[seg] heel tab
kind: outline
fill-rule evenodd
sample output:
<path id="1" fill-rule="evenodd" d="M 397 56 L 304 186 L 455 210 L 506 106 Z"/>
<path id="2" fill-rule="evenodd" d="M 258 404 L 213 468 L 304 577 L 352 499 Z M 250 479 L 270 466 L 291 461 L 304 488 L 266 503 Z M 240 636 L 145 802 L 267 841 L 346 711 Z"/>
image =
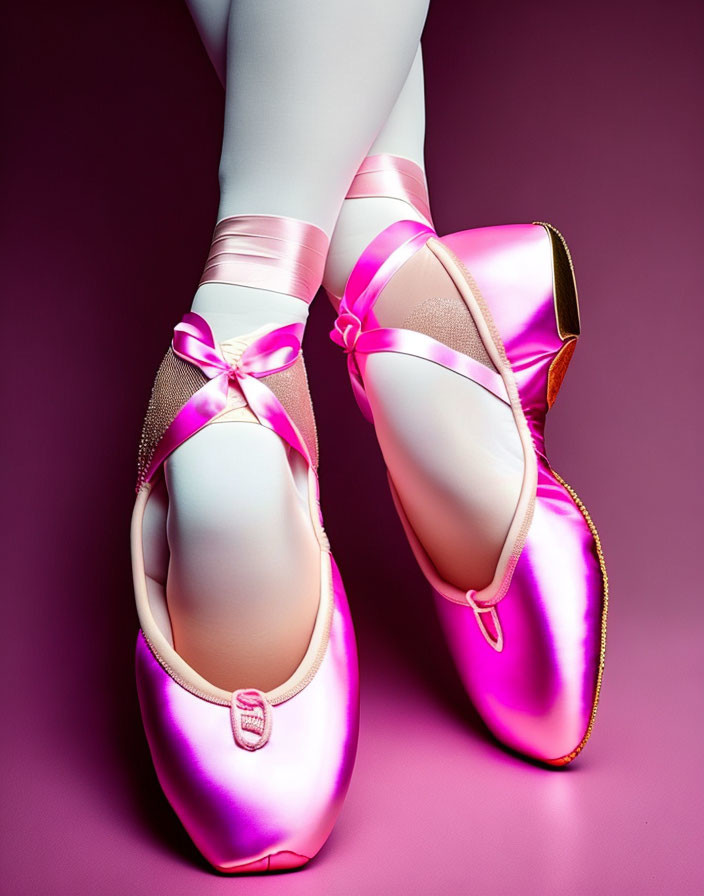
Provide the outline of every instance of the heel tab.
<path id="1" fill-rule="evenodd" d="M 573 337 L 565 340 L 561 348 L 551 363 L 548 371 L 547 390 L 547 401 L 548 409 L 552 407 L 557 397 L 573 355 L 577 342 L 577 338 Z"/>
<path id="2" fill-rule="evenodd" d="M 537 226 L 542 226 L 546 231 L 550 239 L 553 256 L 553 279 L 556 323 L 560 337 L 565 341 L 578 337 L 581 331 L 578 295 L 572 259 L 564 237 L 553 225 L 545 222 L 532 222 Z"/>

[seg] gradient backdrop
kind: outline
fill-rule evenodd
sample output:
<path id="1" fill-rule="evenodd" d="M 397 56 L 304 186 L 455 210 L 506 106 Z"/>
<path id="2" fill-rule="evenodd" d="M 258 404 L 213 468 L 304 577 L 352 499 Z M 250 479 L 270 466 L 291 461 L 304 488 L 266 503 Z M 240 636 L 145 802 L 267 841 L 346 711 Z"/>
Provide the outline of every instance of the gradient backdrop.
<path id="1" fill-rule="evenodd" d="M 222 93 L 182 2 L 20 3 L 5 18 L 1 269 L 4 437 L 2 658 L 3 893 L 57 896 L 92 894 L 587 894 L 701 893 L 702 771 L 701 396 L 702 294 L 702 4 L 695 2 L 434 2 L 425 35 L 428 103 L 428 175 L 439 232 L 489 224 L 547 219 L 566 233 L 577 265 L 584 334 L 549 428 L 552 463 L 577 489 L 600 526 L 613 588 L 605 689 L 593 740 L 567 771 L 547 771 L 521 761 L 494 743 L 471 712 L 446 656 L 425 587 L 392 510 L 372 432 L 354 407 L 341 354 L 326 338 L 333 314 L 322 299 L 314 307 L 306 345 L 322 445 L 322 492 L 326 521 L 358 624 L 363 680 L 363 723 L 357 768 L 345 809 L 327 846 L 306 871 L 264 879 L 226 879 L 209 872 L 159 791 L 141 731 L 132 670 L 135 631 L 128 546 L 137 439 L 153 373 L 197 282 L 215 220 Z"/>

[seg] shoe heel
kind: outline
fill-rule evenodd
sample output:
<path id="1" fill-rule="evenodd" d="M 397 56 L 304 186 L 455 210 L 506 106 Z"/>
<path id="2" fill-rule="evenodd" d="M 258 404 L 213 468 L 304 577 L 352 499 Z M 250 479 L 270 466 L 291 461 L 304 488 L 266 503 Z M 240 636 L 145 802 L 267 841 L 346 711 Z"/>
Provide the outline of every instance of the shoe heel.
<path id="1" fill-rule="evenodd" d="M 554 306 L 556 326 L 563 343 L 549 366 L 547 381 L 547 404 L 549 409 L 554 404 L 562 384 L 574 352 L 581 329 L 577 287 L 573 264 L 569 249 L 563 236 L 554 226 L 545 222 L 533 222 L 545 229 L 550 240 L 552 252 Z"/>
<path id="2" fill-rule="evenodd" d="M 482 295 L 515 374 L 524 409 L 535 425 L 536 432 L 541 431 L 546 413 L 555 401 L 573 353 L 580 330 L 577 294 L 571 258 L 564 240 L 557 230 L 549 224 L 536 223 L 475 229 L 442 237 L 442 246 L 450 252 L 437 251 L 452 277 L 458 267 L 467 284 L 475 283 Z"/>

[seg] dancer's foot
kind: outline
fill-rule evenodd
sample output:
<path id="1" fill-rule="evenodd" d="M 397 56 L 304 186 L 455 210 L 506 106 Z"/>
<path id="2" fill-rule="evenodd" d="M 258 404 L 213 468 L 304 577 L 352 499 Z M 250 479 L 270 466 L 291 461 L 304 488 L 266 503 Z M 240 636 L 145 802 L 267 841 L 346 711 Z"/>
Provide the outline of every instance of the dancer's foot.
<path id="1" fill-rule="evenodd" d="M 496 735 L 513 748 L 552 764 L 568 763 L 581 751 L 592 730 L 604 660 L 607 582 L 601 549 L 594 525 L 574 492 L 550 468 L 544 450 L 544 419 L 559 390 L 580 330 L 574 274 L 564 241 L 550 226 L 518 225 L 467 231 L 438 238 L 430 228 L 405 220 L 383 231 L 365 251 L 350 276 L 333 333 L 334 340 L 346 350 L 353 386 L 361 406 L 372 419 L 387 463 L 396 505 L 414 554 L 434 590 L 437 608 L 452 652 L 471 699 Z M 424 464 L 434 449 L 454 461 L 454 483 L 442 463 L 435 471 Z M 474 508 L 463 521 L 453 502 L 466 482 Z M 457 420 L 463 415 L 476 424 L 463 431 Z M 464 438 L 467 445 L 453 453 L 448 447 Z M 453 534 L 447 520 L 463 528 Z"/>
<path id="2" fill-rule="evenodd" d="M 464 591 L 490 584 L 514 513 L 523 476 L 523 453 L 510 408 L 473 381 L 431 361 L 406 354 L 382 352 L 369 357 L 365 365 L 365 396 L 373 411 L 378 439 L 392 480 L 408 519 L 441 576 Z M 431 223 L 425 177 L 421 168 L 410 160 L 388 155 L 367 157 L 352 184 L 342 209 L 329 251 L 324 283 L 335 305 L 339 303 L 347 278 L 366 248 L 380 232 L 401 219 Z M 427 248 L 410 257 L 375 299 L 372 312 L 378 327 L 406 329 L 427 334 L 471 357 L 495 372 L 466 306 L 447 272 Z"/>
<path id="3" fill-rule="evenodd" d="M 229 410 L 178 447 L 164 464 L 164 478 L 149 501 L 145 523 L 149 536 L 145 560 L 150 577 L 163 585 L 174 646 L 184 660 L 212 683 L 227 690 L 250 685 L 266 691 L 285 680 L 299 664 L 309 644 L 318 604 L 320 570 L 319 547 L 310 517 L 307 468 L 300 455 L 269 428 L 260 425 L 231 388 Z M 247 236 L 224 236 L 222 224 L 192 309 L 207 321 L 224 355 L 232 360 L 261 332 L 295 324 L 302 330 L 307 316 L 307 302 L 290 295 L 224 281 L 242 261 Z M 262 380 L 282 401 L 307 441 L 312 457 L 316 451 L 314 421 L 302 358 L 288 369 Z M 157 417 L 176 396 L 169 395 L 171 366 L 177 359 L 169 358 L 156 386 L 153 412 Z M 207 279 L 215 258 L 217 282 Z"/>
<path id="4" fill-rule="evenodd" d="M 425 358 L 394 352 L 380 352 L 367 357 L 364 376 L 365 390 L 372 410 L 377 436 L 394 486 L 410 524 L 442 578 L 463 590 L 484 588 L 491 582 L 517 506 L 523 475 L 523 451 L 511 408 L 475 381 Z M 373 310 L 380 327 L 405 329 L 425 334 L 478 361 L 494 374 L 495 369 L 484 348 L 469 313 L 452 280 L 429 249 L 423 248 L 405 263 L 379 295 Z"/>
<path id="5" fill-rule="evenodd" d="M 172 347 L 157 377 L 140 452 L 140 481 L 132 522 L 132 551 L 135 594 L 141 629 L 136 651 L 136 676 L 143 721 L 157 774 L 166 795 L 197 846 L 215 867 L 227 873 L 252 873 L 300 867 L 317 853 L 335 821 L 352 771 L 358 728 L 358 681 L 354 637 L 345 596 L 320 520 L 313 433 L 306 434 L 295 382 L 300 363 L 301 324 L 263 330 L 256 335 L 218 344 L 204 318 L 190 312 L 175 329 Z M 273 471 L 287 520 L 262 519 L 258 486 L 274 487 L 261 476 L 232 478 L 228 464 L 205 470 L 188 455 L 189 444 L 201 457 L 238 448 L 251 452 L 253 445 L 259 453 L 257 471 Z M 274 557 L 269 548 L 277 538 L 284 551 L 296 535 L 303 532 L 303 552 L 316 545 L 316 593 L 307 595 L 304 584 L 293 581 L 289 555 Z M 220 530 L 209 526 L 208 515 L 221 506 L 217 492 L 224 489 L 235 502 L 229 509 L 241 525 L 230 525 L 226 555 L 218 554 Z M 198 545 L 184 544 L 189 564 L 173 556 L 168 581 L 158 577 L 168 564 L 169 546 L 164 535 L 167 515 L 176 517 L 177 534 L 200 539 Z M 234 552 L 228 595 L 219 595 L 219 572 L 210 568 L 228 563 Z M 186 467 L 185 485 L 175 503 L 167 491 L 170 478 L 178 480 Z M 266 582 L 281 592 L 255 593 L 264 578 L 258 568 L 270 571 Z M 173 574 L 185 582 L 186 598 L 170 586 Z M 191 513 L 200 525 L 181 524 L 183 515 Z M 227 460 L 234 468 L 242 458 L 236 454 Z"/>

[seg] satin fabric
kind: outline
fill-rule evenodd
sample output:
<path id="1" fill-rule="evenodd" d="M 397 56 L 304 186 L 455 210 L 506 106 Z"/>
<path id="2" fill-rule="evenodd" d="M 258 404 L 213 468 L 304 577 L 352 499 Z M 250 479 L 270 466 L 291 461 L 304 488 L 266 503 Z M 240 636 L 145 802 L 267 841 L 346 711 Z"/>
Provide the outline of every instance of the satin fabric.
<path id="1" fill-rule="evenodd" d="M 338 318 L 331 338 L 346 351 L 348 358 L 348 370 L 358 403 L 367 417 L 372 420 L 371 409 L 364 393 L 362 369 L 366 355 L 378 352 L 393 352 L 423 357 L 467 377 L 482 386 L 504 403 L 510 403 L 503 379 L 494 371 L 470 357 L 457 352 L 429 337 L 415 331 L 383 328 L 362 331 L 359 319 L 349 312 L 343 312 Z"/>
<path id="2" fill-rule="evenodd" d="M 431 228 L 418 222 L 402 221 L 390 226 L 368 246 L 350 275 L 330 337 L 345 351 L 352 362 L 358 356 L 380 351 L 392 351 L 421 356 L 471 378 L 504 402 L 508 402 L 507 392 L 500 375 L 466 355 L 458 352 L 424 334 L 412 330 L 379 327 L 374 311 L 377 298 L 399 268 L 436 233 Z M 356 375 L 355 367 L 351 365 L 350 376 Z"/>
<path id="3" fill-rule="evenodd" d="M 188 312 L 175 329 L 171 347 L 179 357 L 199 367 L 209 380 L 181 409 L 159 442 L 145 476 L 145 481 L 151 481 L 165 460 L 175 449 L 218 415 L 226 406 L 229 387 L 236 385 L 261 424 L 274 431 L 312 464 L 306 444 L 275 395 L 264 385 L 257 382 L 259 378 L 285 370 L 295 362 L 300 352 L 303 324 L 294 324 L 266 333 L 245 349 L 239 362 L 230 365 L 216 344 L 207 321 L 194 312 Z"/>
<path id="4" fill-rule="evenodd" d="M 388 197 L 404 201 L 425 218 L 429 232 L 434 234 L 425 174 L 422 168 L 410 160 L 390 154 L 379 154 L 365 159 L 354 178 L 345 199 Z M 334 308 L 338 311 L 341 298 L 326 289 L 327 294 Z M 366 416 L 367 412 L 363 405 L 365 400 L 359 395 L 358 402 Z M 371 247 L 367 247 L 361 261 L 367 257 L 367 253 Z"/>
<path id="5" fill-rule="evenodd" d="M 235 873 L 263 872 L 299 867 L 315 855 L 331 832 L 349 784 L 357 748 L 359 690 L 356 645 L 348 605 L 340 576 L 321 531 L 320 538 L 323 566 L 329 562 L 330 583 L 322 576 L 321 605 L 313 636 L 323 626 L 315 663 L 305 657 L 294 682 L 279 695 L 244 689 L 229 695 L 214 689 L 187 667 L 176 672 L 177 657 L 165 660 L 140 631 L 136 651 L 136 675 L 142 718 L 156 771 L 165 794 L 200 851 L 219 870 Z M 172 451 L 213 419 L 226 407 L 228 390 L 236 388 L 261 424 L 273 430 L 305 458 L 308 465 L 312 513 L 320 513 L 317 497 L 318 479 L 305 443 L 283 406 L 260 378 L 289 368 L 299 356 L 303 325 L 296 324 L 265 332 L 248 345 L 231 343 L 232 361 L 225 358 L 205 319 L 189 312 L 174 330 L 173 352 L 202 371 L 209 381 L 185 404 L 159 443 L 147 477 L 151 481 Z M 135 581 L 146 581 L 140 550 L 133 551 Z M 140 605 L 145 632 L 153 624 L 146 596 Z M 326 614 L 332 605 L 328 635 Z"/>
<path id="6" fill-rule="evenodd" d="M 424 217 L 428 224 L 432 226 L 432 221 L 425 175 L 421 167 L 412 161 L 398 156 L 387 154 L 379 154 L 366 157 L 358 170 L 347 193 L 346 199 L 387 197 L 404 201 L 414 208 Z"/>
<path id="7" fill-rule="evenodd" d="M 234 741 L 229 707 L 204 700 L 183 687 L 165 671 L 140 633 L 136 650 L 137 687 L 145 730 L 160 785 L 195 844 L 212 866 L 224 871 L 262 871 L 299 866 L 316 854 L 329 835 L 347 792 L 356 753 L 358 729 L 358 679 L 356 645 L 347 602 L 337 567 L 331 557 L 334 607 L 328 645 L 321 665 L 310 682 L 292 698 L 268 708 L 272 716 L 271 733 L 265 746 L 255 751 L 240 748 Z"/>
<path id="8" fill-rule="evenodd" d="M 556 326 L 551 243 L 544 227 L 533 225 L 516 225 L 467 231 L 442 238 L 444 243 L 461 259 L 476 280 L 497 326 L 516 379 L 523 410 L 530 429 L 538 460 L 538 480 L 533 521 L 506 596 L 499 608 L 505 647 L 500 655 L 487 649 L 464 609 L 436 595 L 436 604 L 451 650 L 470 697 L 495 735 L 514 749 L 549 763 L 564 764 L 572 760 L 585 744 L 596 707 L 603 655 L 602 631 L 606 614 L 605 586 L 593 534 L 571 495 L 553 474 L 545 454 L 544 428 L 547 411 L 547 381 L 550 364 L 563 344 Z"/>
<path id="9" fill-rule="evenodd" d="M 554 475 L 545 456 L 544 432 L 549 368 L 563 344 L 556 326 L 551 241 L 542 225 L 517 225 L 467 231 L 442 238 L 441 242 L 470 271 L 481 292 L 506 350 L 535 452 L 538 472 L 533 516 L 525 542 L 505 592 L 495 607 L 477 607 L 469 591 L 465 604 L 446 596 L 455 589 L 442 582 L 430 564 L 421 564 L 435 594 L 436 606 L 452 653 L 468 693 L 489 727 L 501 741 L 521 752 L 545 762 L 563 764 L 574 758 L 584 745 L 593 723 L 603 663 L 606 589 L 594 534 L 573 497 Z M 421 225 L 403 221 L 387 229 L 373 241 L 350 276 L 333 339 L 347 350 L 353 387 L 364 410 L 363 371 L 354 351 L 365 335 L 364 321 L 373 319 L 373 305 L 383 286 L 406 259 L 434 236 Z M 412 546 L 415 535 L 405 527 Z"/>
<path id="10" fill-rule="evenodd" d="M 296 219 L 272 216 L 237 216 L 223 219 L 217 224 L 200 284 L 219 283 L 247 286 L 292 295 L 310 304 L 322 281 L 328 245 L 327 235 L 318 227 Z"/>

